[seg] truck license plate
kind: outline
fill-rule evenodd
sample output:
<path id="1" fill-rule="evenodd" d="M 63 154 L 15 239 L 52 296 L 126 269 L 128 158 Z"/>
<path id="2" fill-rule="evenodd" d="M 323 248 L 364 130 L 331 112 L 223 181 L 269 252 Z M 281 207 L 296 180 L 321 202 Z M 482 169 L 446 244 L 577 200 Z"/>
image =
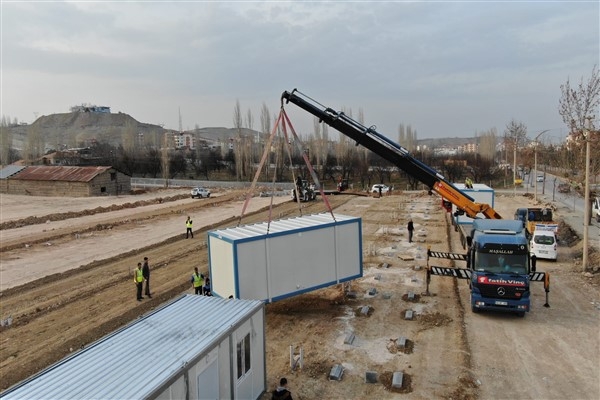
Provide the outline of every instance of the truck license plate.
<path id="1" fill-rule="evenodd" d="M 495 304 L 498 305 L 505 306 L 509 304 L 505 301 L 495 301 Z"/>
<path id="2" fill-rule="evenodd" d="M 548 251 L 542 250 L 540 250 L 540 253 L 543 254 L 548 254 Z"/>

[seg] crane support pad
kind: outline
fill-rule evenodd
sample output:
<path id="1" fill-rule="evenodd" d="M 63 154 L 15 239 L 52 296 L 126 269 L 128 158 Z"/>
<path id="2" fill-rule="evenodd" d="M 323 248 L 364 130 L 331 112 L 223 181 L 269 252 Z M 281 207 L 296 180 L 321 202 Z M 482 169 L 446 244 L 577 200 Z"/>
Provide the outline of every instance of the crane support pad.
<path id="1" fill-rule="evenodd" d="M 435 251 L 428 250 L 428 256 L 434 258 L 441 258 L 455 260 L 459 260 L 466 261 L 467 259 L 467 254 L 452 253 Z"/>
<path id="2" fill-rule="evenodd" d="M 445 267 L 432 266 L 428 269 L 432 275 L 444 276 L 448 276 L 455 277 L 461 279 L 471 279 L 471 272 L 469 269 L 465 269 Z"/>
<path id="3" fill-rule="evenodd" d="M 546 273 L 544 272 L 532 272 L 529 274 L 530 280 L 531 281 L 536 281 L 541 282 L 545 281 Z"/>

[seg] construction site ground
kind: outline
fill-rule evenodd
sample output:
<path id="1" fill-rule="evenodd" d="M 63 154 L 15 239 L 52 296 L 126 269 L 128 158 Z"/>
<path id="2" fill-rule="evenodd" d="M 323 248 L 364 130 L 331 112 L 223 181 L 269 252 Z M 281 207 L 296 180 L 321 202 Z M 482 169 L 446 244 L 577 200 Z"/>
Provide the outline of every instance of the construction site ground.
<path id="1" fill-rule="evenodd" d="M 381 198 L 355 195 L 328 196 L 335 213 L 362 217 L 364 277 L 345 285 L 337 285 L 266 305 L 266 363 L 268 391 L 275 388 L 280 377 L 287 376 L 294 399 L 600 399 L 600 280 L 597 274 L 581 273 L 581 242 L 567 224 L 561 223 L 561 242 L 557 262 L 539 260 L 537 270 L 551 272 L 550 308 L 543 307 L 546 300 L 542 283 L 532 283 L 532 310 L 524 318 L 502 313 L 471 313 L 467 281 L 446 277 L 432 277 L 428 295 L 425 276 L 426 249 L 464 253 L 448 215 L 442 211 L 438 197 L 421 192 L 399 193 Z M 193 293 L 188 280 L 194 266 L 208 273 L 206 238 L 209 229 L 235 226 L 239 221 L 245 192 L 217 189 L 210 199 L 190 199 L 188 189 L 168 189 L 128 196 L 93 198 L 55 198 L 5 195 L 1 196 L 0 336 L 0 382 L 2 391 L 183 293 Z M 241 224 L 299 216 L 299 206 L 283 196 L 273 198 L 273 209 L 269 210 L 271 198 L 253 197 Z M 144 256 L 150 257 L 152 298 L 137 303 L 130 272 Z M 495 209 L 509 219 L 517 207 L 533 206 L 533 199 L 523 196 L 496 195 Z M 327 211 L 323 201 L 301 203 L 303 215 Z M 290 369 L 290 347 L 296 356 L 302 348 L 302 367 Z M 194 222 L 194 238 L 186 239 L 184 221 L 189 214 Z M 406 224 L 411 217 L 415 224 L 415 242 L 408 244 Z M 342 380 L 330 380 L 329 373 L 336 364 L 343 367 Z M 392 387 L 393 372 L 403 372 L 403 386 L 398 389 Z M 432 260 L 431 264 L 452 266 L 443 260 Z M 407 309 L 414 312 L 413 320 L 405 319 Z M 367 372 L 376 382 L 366 383 Z M 596 252 L 591 263 L 599 264 Z"/>

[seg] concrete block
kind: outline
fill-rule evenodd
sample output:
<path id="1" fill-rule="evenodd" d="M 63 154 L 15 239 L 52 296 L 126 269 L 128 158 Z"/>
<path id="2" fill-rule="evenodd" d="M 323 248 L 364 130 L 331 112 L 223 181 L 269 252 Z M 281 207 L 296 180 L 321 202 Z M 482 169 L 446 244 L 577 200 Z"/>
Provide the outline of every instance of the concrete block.
<path id="1" fill-rule="evenodd" d="M 387 299 L 386 300 L 391 298 L 393 296 L 389 293 L 383 293 L 382 295 L 383 299 Z"/>
<path id="2" fill-rule="evenodd" d="M 369 295 L 373 296 L 377 294 L 377 289 L 375 288 L 371 288 L 368 292 Z"/>
<path id="3" fill-rule="evenodd" d="M 401 389 L 403 384 L 403 373 L 398 371 L 393 373 L 392 386 L 393 388 L 397 389 Z"/>
<path id="4" fill-rule="evenodd" d="M 377 274 L 374 278 L 376 280 L 381 280 L 381 274 Z"/>
<path id="5" fill-rule="evenodd" d="M 374 371 L 366 371 L 365 376 L 365 382 L 368 383 L 377 383 L 377 373 Z"/>
<path id="6" fill-rule="evenodd" d="M 419 265 L 415 265 L 414 268 L 415 271 L 419 271 L 423 268 Z"/>
<path id="7" fill-rule="evenodd" d="M 344 343 L 345 344 L 351 345 L 353 342 L 355 338 L 355 335 L 352 333 L 348 333 L 345 338 Z"/>
<path id="8" fill-rule="evenodd" d="M 354 291 L 350 291 L 346 293 L 346 297 L 350 299 L 356 299 L 357 297 L 357 293 Z"/>
<path id="9" fill-rule="evenodd" d="M 361 309 L 361 314 L 366 315 L 368 315 L 368 313 L 370 309 L 370 307 L 368 306 L 363 306 Z"/>
<path id="10" fill-rule="evenodd" d="M 413 318 L 413 314 L 414 314 L 413 310 L 407 310 L 405 314 L 405 320 L 412 320 Z"/>
<path id="11" fill-rule="evenodd" d="M 400 349 L 404 349 L 406 348 L 407 338 L 402 336 L 397 339 L 397 347 Z"/>
<path id="12" fill-rule="evenodd" d="M 414 292 L 409 291 L 407 295 L 408 300 L 413 301 L 415 299 L 415 295 Z"/>
<path id="13" fill-rule="evenodd" d="M 332 368 L 329 374 L 329 379 L 332 380 L 340 381 L 342 378 L 343 372 L 343 368 L 341 364 L 335 364 Z"/>
<path id="14" fill-rule="evenodd" d="M 384 263 L 383 265 L 382 263 L 382 267 L 387 269 L 388 267 L 389 269 L 389 264 L 388 263 Z"/>

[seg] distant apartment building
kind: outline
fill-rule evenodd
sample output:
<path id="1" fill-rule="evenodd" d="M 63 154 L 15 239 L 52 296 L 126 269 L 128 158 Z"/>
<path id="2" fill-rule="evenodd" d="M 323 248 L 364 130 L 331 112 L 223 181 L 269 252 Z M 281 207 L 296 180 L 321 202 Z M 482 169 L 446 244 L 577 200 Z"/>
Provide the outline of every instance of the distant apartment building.
<path id="1" fill-rule="evenodd" d="M 478 144 L 474 143 L 468 143 L 464 145 L 458 147 L 459 152 L 464 153 L 476 153 L 478 150 Z"/>
<path id="2" fill-rule="evenodd" d="M 81 105 L 77 105 L 70 108 L 70 112 L 74 113 L 77 112 L 81 112 L 102 113 L 111 113 L 110 108 L 111 107 L 105 106 L 87 105 L 83 104 Z"/>

